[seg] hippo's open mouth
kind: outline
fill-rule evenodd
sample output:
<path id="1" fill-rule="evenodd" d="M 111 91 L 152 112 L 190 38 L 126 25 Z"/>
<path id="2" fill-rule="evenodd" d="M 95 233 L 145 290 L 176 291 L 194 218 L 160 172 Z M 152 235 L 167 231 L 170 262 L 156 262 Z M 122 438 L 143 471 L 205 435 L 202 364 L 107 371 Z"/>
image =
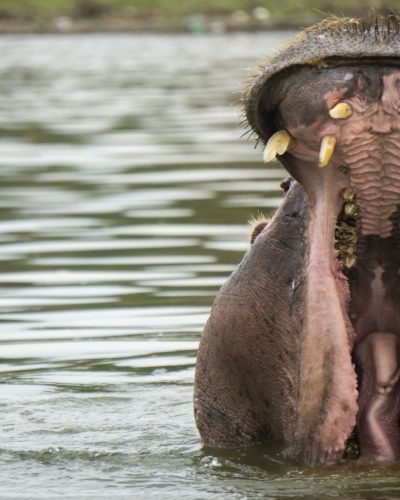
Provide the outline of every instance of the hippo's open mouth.
<path id="1" fill-rule="evenodd" d="M 304 464 L 332 463 L 343 458 L 355 442 L 361 458 L 376 461 L 400 461 L 400 18 L 390 17 L 371 22 L 351 19 L 328 20 L 300 34 L 291 44 L 261 66 L 250 80 L 243 99 L 246 119 L 259 140 L 265 144 L 264 158 L 267 162 L 277 158 L 303 187 L 295 183 L 269 225 L 253 234 L 254 243 L 240 265 L 221 290 L 215 302 L 200 345 L 196 371 L 195 403 L 196 421 L 205 443 L 217 446 L 238 446 L 280 438 L 291 446 L 292 455 Z"/>
<path id="2" fill-rule="evenodd" d="M 332 380 L 328 400 L 323 403 L 326 417 L 320 438 L 328 455 L 342 453 L 342 442 L 357 421 L 357 433 L 362 456 L 380 460 L 394 460 L 400 456 L 399 414 L 400 410 L 400 363 L 399 358 L 400 336 L 399 291 L 400 163 L 400 60 L 397 66 L 381 60 L 350 63 L 325 60 L 323 68 L 301 68 L 273 80 L 260 99 L 260 122 L 272 112 L 275 125 L 279 130 L 268 139 L 264 154 L 267 162 L 280 153 L 287 169 L 305 188 L 309 205 L 309 222 L 307 232 L 309 251 L 306 271 L 305 325 L 302 342 L 303 352 L 301 374 L 303 386 L 308 385 L 315 391 L 321 391 L 320 398 L 313 398 L 314 403 L 324 398 L 325 383 L 319 383 L 320 378 Z M 308 421 L 317 413 L 307 398 L 298 410 L 305 412 L 304 419 Z M 357 399 L 356 384 L 360 393 Z"/>

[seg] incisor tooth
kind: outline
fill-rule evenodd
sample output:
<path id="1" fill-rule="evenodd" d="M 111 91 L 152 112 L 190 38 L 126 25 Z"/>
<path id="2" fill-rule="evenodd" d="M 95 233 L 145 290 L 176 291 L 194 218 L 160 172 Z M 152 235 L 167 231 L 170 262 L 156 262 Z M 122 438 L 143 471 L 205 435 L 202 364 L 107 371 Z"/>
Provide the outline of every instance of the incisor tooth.
<path id="1" fill-rule="evenodd" d="M 353 267 L 356 263 L 356 257 L 353 255 L 347 255 L 345 258 L 344 262 L 344 266 L 347 268 L 349 268 Z"/>
<path id="2" fill-rule="evenodd" d="M 354 255 L 354 247 L 352 246 L 348 246 L 343 249 L 343 253 L 344 253 L 350 256 Z"/>
<path id="3" fill-rule="evenodd" d="M 329 162 L 333 153 L 336 143 L 336 138 L 332 136 L 324 136 L 321 142 L 319 157 L 319 166 L 321 167 L 325 167 Z"/>
<path id="4" fill-rule="evenodd" d="M 272 135 L 268 141 L 266 146 L 264 150 L 263 157 L 265 164 L 275 159 L 277 154 L 282 155 L 286 152 L 290 145 L 292 141 L 290 134 L 285 130 L 280 130 Z"/>
<path id="5" fill-rule="evenodd" d="M 346 202 L 344 208 L 345 214 L 350 216 L 354 215 L 357 211 L 357 205 L 353 203 L 349 202 Z"/>
<path id="6" fill-rule="evenodd" d="M 340 102 L 329 111 L 329 114 L 332 118 L 337 119 L 342 119 L 347 118 L 352 115 L 353 109 L 352 111 L 352 107 L 349 104 L 344 102 Z"/>
<path id="7" fill-rule="evenodd" d="M 342 192 L 342 195 L 345 201 L 351 201 L 354 199 L 355 193 L 352 188 L 346 187 L 348 188 L 344 188 Z"/>

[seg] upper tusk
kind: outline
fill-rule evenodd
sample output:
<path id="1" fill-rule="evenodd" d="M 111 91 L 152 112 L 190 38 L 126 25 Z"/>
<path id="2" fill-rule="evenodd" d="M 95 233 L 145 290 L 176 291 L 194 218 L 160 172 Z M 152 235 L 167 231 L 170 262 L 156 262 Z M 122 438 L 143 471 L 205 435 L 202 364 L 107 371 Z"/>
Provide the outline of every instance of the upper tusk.
<path id="1" fill-rule="evenodd" d="M 342 119 L 347 118 L 351 116 L 353 112 L 352 108 L 349 104 L 344 102 L 340 102 L 335 106 L 331 109 L 329 110 L 329 114 L 332 118 L 337 119 Z"/>
<path id="2" fill-rule="evenodd" d="M 293 140 L 289 133 L 285 130 L 280 130 L 272 135 L 269 139 L 264 150 L 263 157 L 265 164 L 275 159 L 277 154 L 282 155 L 287 151 L 291 144 Z"/>
<path id="3" fill-rule="evenodd" d="M 326 136 L 322 138 L 320 149 L 319 158 L 319 166 L 321 167 L 325 167 L 329 162 L 334 151 L 334 150 L 336 143 L 336 138 L 333 136 Z"/>

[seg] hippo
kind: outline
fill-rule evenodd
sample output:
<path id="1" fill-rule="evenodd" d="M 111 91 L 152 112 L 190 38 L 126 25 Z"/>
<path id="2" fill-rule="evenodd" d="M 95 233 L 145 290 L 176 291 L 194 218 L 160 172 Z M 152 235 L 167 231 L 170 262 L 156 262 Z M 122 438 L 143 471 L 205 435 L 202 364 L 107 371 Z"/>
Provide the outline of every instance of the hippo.
<path id="1" fill-rule="evenodd" d="M 306 466 L 332 464 L 344 460 L 393 463 L 400 459 L 400 18 L 392 15 L 387 17 L 375 16 L 368 20 L 353 18 L 329 18 L 303 31 L 275 55 L 258 65 L 247 80 L 242 99 L 244 116 L 256 140 L 263 145 L 265 162 L 278 159 L 290 174 L 281 205 L 269 222 L 262 222 L 254 228 L 251 245 L 241 262 L 218 293 L 200 341 L 195 372 L 194 409 L 196 423 L 204 445 L 221 448 L 238 448 L 279 441 L 291 459 Z"/>

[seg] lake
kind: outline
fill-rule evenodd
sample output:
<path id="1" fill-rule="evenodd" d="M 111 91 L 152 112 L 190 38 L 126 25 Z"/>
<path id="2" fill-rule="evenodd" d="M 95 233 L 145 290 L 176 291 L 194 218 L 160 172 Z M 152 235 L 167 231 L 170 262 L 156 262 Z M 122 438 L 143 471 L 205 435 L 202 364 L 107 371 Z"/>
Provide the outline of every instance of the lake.
<path id="1" fill-rule="evenodd" d="M 249 247 L 250 219 L 260 213 L 270 215 L 283 198 L 279 184 L 285 174 L 278 164 L 267 167 L 262 163 L 262 151 L 242 135 L 237 99 L 248 68 L 289 38 L 290 32 L 211 35 L 131 35 L 11 36 L 1 38 L 0 79 L 0 224 L 1 386 L 0 497 L 96 497 L 213 499 L 220 498 L 387 498 L 400 496 L 400 468 L 352 463 L 306 470 L 289 462 L 278 445 L 235 451 L 202 450 L 192 413 L 193 373 L 198 342 L 216 292 Z"/>

